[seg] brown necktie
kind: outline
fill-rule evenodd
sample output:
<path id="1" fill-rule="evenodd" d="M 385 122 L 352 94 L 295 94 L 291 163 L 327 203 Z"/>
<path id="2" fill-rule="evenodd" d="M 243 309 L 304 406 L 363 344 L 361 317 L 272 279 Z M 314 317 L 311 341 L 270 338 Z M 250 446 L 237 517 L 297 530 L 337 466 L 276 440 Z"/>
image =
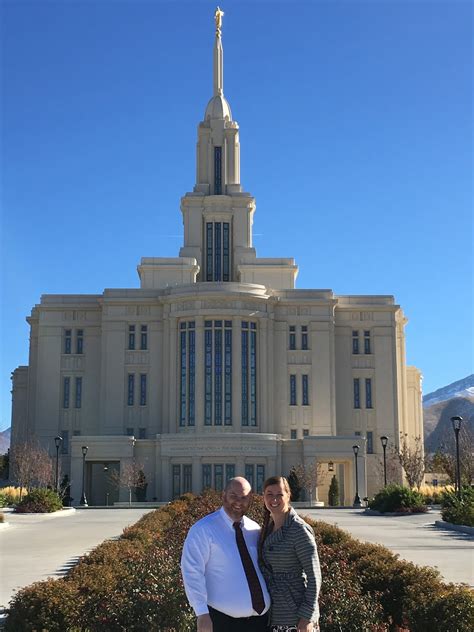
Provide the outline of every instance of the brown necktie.
<path id="1" fill-rule="evenodd" d="M 242 533 L 240 522 L 234 522 L 233 525 L 236 535 L 236 541 L 239 552 L 249 587 L 253 609 L 259 614 L 261 614 L 265 608 L 265 603 L 261 585 Z"/>

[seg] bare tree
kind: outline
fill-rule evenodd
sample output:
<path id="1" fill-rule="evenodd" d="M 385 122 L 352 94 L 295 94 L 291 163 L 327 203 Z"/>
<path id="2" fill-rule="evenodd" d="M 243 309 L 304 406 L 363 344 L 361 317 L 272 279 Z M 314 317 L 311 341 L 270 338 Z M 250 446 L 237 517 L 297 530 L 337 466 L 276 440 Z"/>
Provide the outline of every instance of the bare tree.
<path id="1" fill-rule="evenodd" d="M 20 488 L 20 501 L 23 488 L 29 490 L 35 487 L 45 487 L 54 484 L 54 473 L 53 460 L 47 451 L 37 443 L 31 441 L 15 445 L 10 449 L 11 463 L 11 478 Z"/>
<path id="2" fill-rule="evenodd" d="M 142 487 L 146 482 L 143 471 L 144 467 L 142 463 L 134 459 L 121 463 L 120 470 L 113 470 L 110 476 L 111 483 L 119 488 L 125 488 L 128 490 L 129 498 L 129 503 L 131 506 L 132 498 L 132 491 L 136 488 Z"/>
<path id="3" fill-rule="evenodd" d="M 322 463 L 317 462 L 315 458 L 313 461 L 306 465 L 302 464 L 298 464 L 297 466 L 293 466 L 292 469 L 295 473 L 299 482 L 309 497 L 310 502 L 312 502 L 314 492 L 315 499 L 318 500 L 318 486 L 324 482 L 327 473 L 323 471 Z"/>
<path id="4" fill-rule="evenodd" d="M 398 459 L 404 470 L 407 481 L 410 487 L 415 487 L 419 488 L 423 482 L 425 470 L 425 461 L 422 441 L 420 436 L 415 437 L 410 446 L 408 439 L 408 435 L 400 433 L 400 443 L 397 450 Z"/>

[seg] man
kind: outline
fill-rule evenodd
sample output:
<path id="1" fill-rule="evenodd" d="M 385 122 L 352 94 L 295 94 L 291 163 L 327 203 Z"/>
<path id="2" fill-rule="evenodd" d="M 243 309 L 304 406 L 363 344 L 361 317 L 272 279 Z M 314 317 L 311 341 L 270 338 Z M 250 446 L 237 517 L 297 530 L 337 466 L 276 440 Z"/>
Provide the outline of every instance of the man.
<path id="1" fill-rule="evenodd" d="M 258 565 L 258 543 L 260 528 L 258 524 L 245 516 L 251 502 L 252 495 L 250 483 L 243 477 L 235 477 L 228 482 L 222 495 L 222 506 L 219 510 L 204 517 L 191 527 L 184 544 L 181 562 L 182 574 L 187 597 L 196 614 L 198 632 L 265 632 L 267 624 L 267 614 L 270 604 L 270 598 Z"/>

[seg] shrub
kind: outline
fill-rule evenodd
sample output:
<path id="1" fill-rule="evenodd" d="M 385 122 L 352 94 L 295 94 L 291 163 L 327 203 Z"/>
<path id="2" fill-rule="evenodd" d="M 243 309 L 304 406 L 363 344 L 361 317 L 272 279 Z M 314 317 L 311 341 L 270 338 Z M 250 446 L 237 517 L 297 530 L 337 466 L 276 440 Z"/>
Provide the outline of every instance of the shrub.
<path id="1" fill-rule="evenodd" d="M 339 506 L 339 487 L 337 479 L 335 475 L 333 475 L 330 485 L 328 493 L 328 502 L 329 506 Z"/>
<path id="2" fill-rule="evenodd" d="M 19 501 L 21 496 L 26 496 L 28 491 L 24 488 L 20 489 L 20 487 L 10 486 L 0 489 L 0 507 L 8 507 L 15 506 Z"/>
<path id="3" fill-rule="evenodd" d="M 60 498 L 56 492 L 52 490 L 44 488 L 37 488 L 30 491 L 28 495 L 19 502 L 15 507 L 14 511 L 18 513 L 48 513 L 60 510 L 63 506 Z"/>
<path id="4" fill-rule="evenodd" d="M 456 492 L 444 492 L 442 499 L 442 520 L 455 524 L 470 526 L 474 526 L 474 489 L 470 487 L 465 487 L 461 489 L 461 496 L 459 497 Z"/>
<path id="5" fill-rule="evenodd" d="M 415 513 L 428 511 L 427 510 L 423 500 L 423 496 L 418 492 L 407 487 L 396 484 L 390 484 L 379 491 L 375 496 L 368 504 L 369 508 L 379 511 L 382 513 L 390 512 L 405 513 Z"/>

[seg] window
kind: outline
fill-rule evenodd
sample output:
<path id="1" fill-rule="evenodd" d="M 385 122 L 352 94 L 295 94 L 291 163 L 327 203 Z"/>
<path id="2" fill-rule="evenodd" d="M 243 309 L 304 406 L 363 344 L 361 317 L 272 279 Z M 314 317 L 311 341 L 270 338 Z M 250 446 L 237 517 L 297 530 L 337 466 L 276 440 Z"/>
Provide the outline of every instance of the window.
<path id="1" fill-rule="evenodd" d="M 222 147 L 216 146 L 214 149 L 214 195 L 222 195 Z"/>
<path id="2" fill-rule="evenodd" d="M 76 377 L 75 380 L 75 407 L 76 409 L 80 409 L 82 405 L 82 377 Z"/>
<path id="3" fill-rule="evenodd" d="M 289 329 L 289 349 L 291 350 L 295 350 L 296 348 L 296 327 L 294 326 L 290 326 Z"/>
<path id="4" fill-rule="evenodd" d="M 133 406 L 134 404 L 134 395 L 135 375 L 133 374 L 128 374 L 127 381 L 127 405 L 129 406 Z"/>
<path id="5" fill-rule="evenodd" d="M 290 378 L 290 405 L 292 406 L 296 406 L 297 404 L 296 383 L 296 375 L 291 373 Z"/>
<path id="6" fill-rule="evenodd" d="M 263 489 L 263 485 L 265 480 L 265 465 L 261 464 L 257 464 L 256 468 L 257 472 L 256 477 L 256 492 L 258 493 L 262 493 Z"/>
<path id="7" fill-rule="evenodd" d="M 245 464 L 245 477 L 249 482 L 253 490 L 254 486 L 254 465 L 252 464 Z"/>
<path id="8" fill-rule="evenodd" d="M 140 349 L 143 350 L 147 350 L 147 341 L 148 329 L 147 325 L 141 325 L 140 344 Z"/>
<path id="9" fill-rule="evenodd" d="M 172 465 L 172 492 L 173 498 L 177 498 L 180 496 L 181 478 L 181 470 L 180 465 Z"/>
<path id="10" fill-rule="evenodd" d="M 242 426 L 257 426 L 257 391 L 256 387 L 257 377 L 257 368 L 256 364 L 257 350 L 256 323 L 246 321 L 242 321 L 241 326 L 241 350 L 242 364 L 241 368 L 242 374 L 241 407 L 242 415 Z"/>
<path id="11" fill-rule="evenodd" d="M 361 432 L 359 431 L 355 431 L 355 436 L 361 436 Z"/>
<path id="12" fill-rule="evenodd" d="M 145 374 L 140 374 L 140 406 L 145 406 L 147 403 L 147 375 Z"/>
<path id="13" fill-rule="evenodd" d="M 366 404 L 366 408 L 371 409 L 372 407 L 372 382 L 371 378 L 366 378 L 365 381 L 365 392 Z"/>
<path id="14" fill-rule="evenodd" d="M 308 348 L 308 332 L 307 334 L 308 327 L 306 326 L 302 326 L 301 329 L 301 349 L 303 350 L 307 350 Z"/>
<path id="15" fill-rule="evenodd" d="M 67 328 L 64 332 L 64 353 L 67 354 L 71 354 L 72 334 L 72 330 Z"/>
<path id="16" fill-rule="evenodd" d="M 188 493 L 192 492 L 192 465 L 190 464 L 184 464 L 183 467 L 183 486 L 182 493 Z"/>
<path id="17" fill-rule="evenodd" d="M 138 429 L 138 438 L 142 440 L 146 439 L 147 437 L 147 429 L 143 427 L 142 427 Z"/>
<path id="18" fill-rule="evenodd" d="M 360 379 L 358 378 L 354 378 L 353 381 L 353 400 L 354 408 L 356 409 L 360 409 Z"/>
<path id="19" fill-rule="evenodd" d="M 359 332 L 357 331 L 352 331 L 352 353 L 355 354 L 359 354 Z"/>
<path id="20" fill-rule="evenodd" d="M 79 436 L 81 435 L 81 431 L 79 430 L 74 430 L 73 432 L 73 436 Z"/>
<path id="21" fill-rule="evenodd" d="M 180 426 L 188 425 L 193 427 L 195 423 L 195 321 L 180 322 Z"/>
<path id="22" fill-rule="evenodd" d="M 70 405 L 70 382 L 71 378 L 69 377 L 64 377 L 63 380 L 63 408 L 67 409 Z"/>
<path id="23" fill-rule="evenodd" d="M 235 477 L 235 465 L 233 464 L 226 464 L 225 469 L 225 479 L 226 483 L 231 479 Z"/>
<path id="24" fill-rule="evenodd" d="M 134 436 L 134 428 L 132 427 L 127 427 L 125 433 L 126 436 Z"/>
<path id="25" fill-rule="evenodd" d="M 215 465 L 214 466 L 214 487 L 216 491 L 223 491 L 223 465 L 221 464 L 217 464 Z"/>
<path id="26" fill-rule="evenodd" d="M 76 333 L 76 354 L 81 354 L 83 353 L 83 349 L 84 335 L 83 329 L 78 329 Z"/>
<path id="27" fill-rule="evenodd" d="M 205 425 L 232 425 L 232 321 L 226 320 L 206 320 L 204 334 L 204 352 L 204 421 Z"/>
<path id="28" fill-rule="evenodd" d="M 212 488 L 212 466 L 209 464 L 203 464 L 202 467 L 202 484 L 203 490 Z"/>
<path id="29" fill-rule="evenodd" d="M 366 435 L 367 443 L 367 452 L 368 454 L 372 454 L 374 453 L 373 446 L 373 433 L 372 431 L 368 431 Z"/>
<path id="30" fill-rule="evenodd" d="M 206 281 L 230 281 L 230 272 L 231 268 L 230 261 L 230 222 L 206 222 L 205 226 L 206 252 L 206 270 L 205 277 Z"/>
<path id="31" fill-rule="evenodd" d="M 302 405 L 307 406 L 309 405 L 309 378 L 307 374 L 303 374 L 302 377 Z"/>
<path id="32" fill-rule="evenodd" d="M 128 349 L 130 350 L 134 350 L 135 348 L 135 325 L 129 325 L 128 330 Z"/>
<path id="33" fill-rule="evenodd" d="M 309 430 L 307 429 L 303 429 L 303 437 L 308 437 L 309 435 Z"/>
<path id="34" fill-rule="evenodd" d="M 364 354 L 371 354 L 371 342 L 370 331 L 366 330 L 368 331 L 364 331 Z"/>
<path id="35" fill-rule="evenodd" d="M 291 429 L 290 432 L 290 437 L 292 440 L 297 439 L 297 430 L 295 429 Z"/>
<path id="36" fill-rule="evenodd" d="M 64 429 L 61 432 L 62 441 L 61 446 L 61 454 L 66 455 L 69 453 L 69 431 Z"/>

